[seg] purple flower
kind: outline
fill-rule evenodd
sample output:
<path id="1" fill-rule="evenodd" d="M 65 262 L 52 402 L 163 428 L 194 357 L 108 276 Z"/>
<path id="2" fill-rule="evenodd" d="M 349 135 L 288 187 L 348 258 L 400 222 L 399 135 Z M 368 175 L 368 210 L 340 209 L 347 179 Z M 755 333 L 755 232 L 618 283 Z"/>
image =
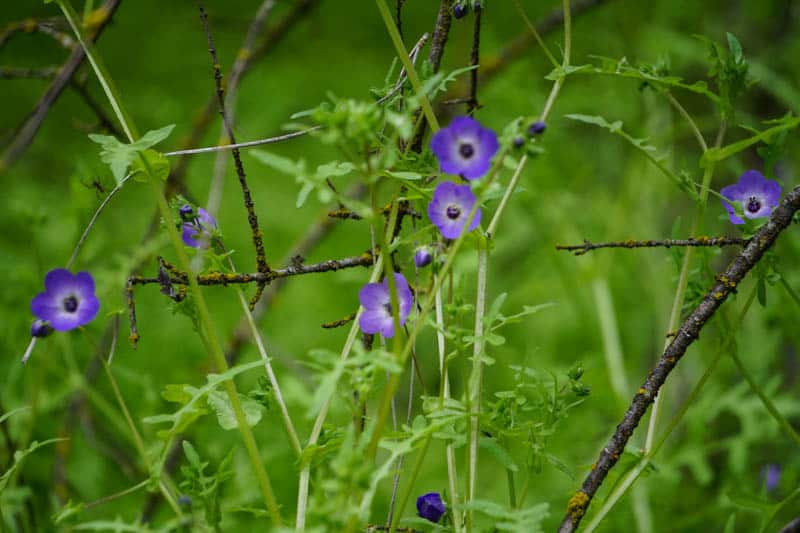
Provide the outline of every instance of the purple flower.
<path id="1" fill-rule="evenodd" d="M 435 492 L 431 492 L 418 497 L 416 504 L 419 516 L 432 522 L 437 523 L 445 512 L 445 505 L 441 498 L 440 494 Z"/>
<path id="2" fill-rule="evenodd" d="M 95 294 L 95 285 L 92 276 L 87 272 L 79 272 L 73 276 L 67 269 L 53 269 L 45 277 L 45 291 L 37 295 L 31 302 L 31 312 L 41 320 L 47 322 L 54 329 L 60 331 L 67 331 L 83 325 L 94 319 L 98 312 L 100 304 Z"/>
<path id="3" fill-rule="evenodd" d="M 458 237 L 464 228 L 467 218 L 475 203 L 476 199 L 469 185 L 460 185 L 450 182 L 442 182 L 435 188 L 432 200 L 428 206 L 428 216 L 444 237 L 448 239 L 454 239 Z M 468 229 L 469 232 L 477 227 L 481 219 L 481 210 L 478 208 Z"/>
<path id="4" fill-rule="evenodd" d="M 40 319 L 35 319 L 31 327 L 31 336 L 34 337 L 43 338 L 49 336 L 53 332 L 53 328 L 45 321 Z"/>
<path id="5" fill-rule="evenodd" d="M 364 310 L 358 322 L 363 332 L 370 334 L 380 333 L 388 339 L 394 336 L 394 326 L 388 282 L 387 278 L 381 283 L 368 283 L 359 291 L 359 300 Z M 399 307 L 399 321 L 401 326 L 405 323 L 412 306 L 413 296 L 406 280 L 402 274 L 394 273 Z"/>
<path id="6" fill-rule="evenodd" d="M 761 477 L 764 483 L 767 492 L 771 492 L 777 488 L 780 480 L 781 470 L 780 466 L 777 464 L 767 464 L 761 470 Z"/>
<path id="7" fill-rule="evenodd" d="M 452 174 L 461 176 L 469 180 L 480 178 L 489 170 L 492 158 L 499 149 L 499 144 L 496 134 L 492 130 L 482 127 L 479 122 L 467 116 L 455 117 L 447 128 L 440 129 L 433 137 L 431 141 L 431 148 L 439 162 L 441 171 Z"/>
<path id="8" fill-rule="evenodd" d="M 210 242 L 213 230 L 217 228 L 217 223 L 214 217 L 203 208 L 198 208 L 196 217 L 190 222 L 183 223 L 182 241 L 188 246 L 196 248 L 207 248 Z M 183 215 L 183 208 L 181 208 L 181 214 Z"/>
<path id="9" fill-rule="evenodd" d="M 179 213 L 182 220 L 189 222 L 193 221 L 194 215 L 194 211 L 191 205 L 185 204 L 179 208 Z"/>
<path id="10" fill-rule="evenodd" d="M 740 204 L 745 217 L 753 219 L 769 216 L 774 208 L 779 204 L 781 189 L 780 185 L 775 181 L 766 179 L 761 173 L 755 170 L 748 170 L 741 175 L 737 183 L 720 189 L 721 194 L 731 202 Z M 744 220 L 736 214 L 734 207 L 729 203 L 723 201 L 723 205 L 728 212 L 730 220 L 733 224 L 744 224 Z"/>
<path id="11" fill-rule="evenodd" d="M 469 9 L 468 5 L 458 3 L 453 6 L 453 14 L 456 19 L 460 19 L 467 15 Z"/>
<path id="12" fill-rule="evenodd" d="M 429 247 L 425 246 L 420 246 L 416 251 L 414 257 L 414 263 L 418 268 L 422 268 L 430 264 L 432 261 L 433 256 L 432 255 Z"/>

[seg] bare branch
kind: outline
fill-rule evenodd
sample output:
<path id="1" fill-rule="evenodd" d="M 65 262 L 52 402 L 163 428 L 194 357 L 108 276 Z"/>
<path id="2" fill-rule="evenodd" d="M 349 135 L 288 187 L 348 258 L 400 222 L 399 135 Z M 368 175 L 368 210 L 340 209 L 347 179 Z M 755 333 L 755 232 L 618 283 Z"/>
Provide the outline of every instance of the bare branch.
<path id="1" fill-rule="evenodd" d="M 734 245 L 739 246 L 746 246 L 750 240 L 746 239 L 733 237 L 696 237 L 698 238 L 678 239 L 652 240 L 645 240 L 641 241 L 635 240 L 595 243 L 585 240 L 583 244 L 579 245 L 556 245 L 556 250 L 571 251 L 577 256 L 583 255 L 588 252 L 596 249 L 607 248 L 648 248 L 661 247 L 665 248 L 678 247 L 721 247 Z"/>

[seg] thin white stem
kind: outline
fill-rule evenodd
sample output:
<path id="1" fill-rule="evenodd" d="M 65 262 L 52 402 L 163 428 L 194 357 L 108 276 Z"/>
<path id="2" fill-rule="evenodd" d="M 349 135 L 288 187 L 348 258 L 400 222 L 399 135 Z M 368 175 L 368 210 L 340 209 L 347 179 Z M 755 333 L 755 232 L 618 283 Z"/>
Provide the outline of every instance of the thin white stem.
<path id="1" fill-rule="evenodd" d="M 309 492 L 310 470 L 311 466 L 310 461 L 305 464 L 300 474 L 298 492 L 296 523 L 296 532 L 304 531 Z M 307 447 L 317 443 L 334 395 L 333 390 L 323 403 L 318 414 L 308 440 Z M 348 358 L 357 337 L 359 329 L 359 319 L 364 309 L 360 307 L 354 319 L 340 356 L 340 360 L 344 361 Z M 383 269 L 383 254 L 381 254 L 375 263 L 369 280 L 370 284 L 377 282 Z"/>
<path id="2" fill-rule="evenodd" d="M 163 153 L 164 156 L 168 157 L 218 152 L 263 145 L 275 143 L 294 138 L 303 136 L 314 131 L 321 129 L 319 125 L 310 128 L 296 132 L 268 138 L 240 143 L 183 150 Z"/>
<path id="3" fill-rule="evenodd" d="M 487 238 L 491 238 L 494 234 L 497 226 L 510 198 L 514 191 L 521 175 L 521 173 L 527 162 L 528 158 L 527 154 L 524 154 L 520 160 L 495 212 L 486 231 Z"/>
<path id="4" fill-rule="evenodd" d="M 448 399 L 450 395 L 449 377 L 446 363 L 443 310 L 441 288 L 435 294 L 435 314 L 437 329 L 437 344 L 439 356 L 440 379 L 442 380 L 442 395 L 444 399 Z M 455 453 L 452 444 L 446 445 L 446 457 L 448 473 L 448 482 L 450 494 L 450 506 L 452 511 L 455 533 L 460 533 L 462 525 L 461 512 L 457 508 L 459 504 L 458 489 L 458 479 L 456 465 Z"/>
<path id="5" fill-rule="evenodd" d="M 477 479 L 478 438 L 479 434 L 479 419 L 482 381 L 484 338 L 484 326 L 483 321 L 485 313 L 486 290 L 488 263 L 488 253 L 486 244 L 482 243 L 478 251 L 478 261 L 476 299 L 472 370 L 469 380 L 469 391 L 470 399 L 469 403 L 470 413 L 469 426 L 470 430 L 469 441 L 468 490 L 466 502 L 474 502 Z M 472 530 L 473 513 L 470 509 L 467 513 L 467 532 Z"/>

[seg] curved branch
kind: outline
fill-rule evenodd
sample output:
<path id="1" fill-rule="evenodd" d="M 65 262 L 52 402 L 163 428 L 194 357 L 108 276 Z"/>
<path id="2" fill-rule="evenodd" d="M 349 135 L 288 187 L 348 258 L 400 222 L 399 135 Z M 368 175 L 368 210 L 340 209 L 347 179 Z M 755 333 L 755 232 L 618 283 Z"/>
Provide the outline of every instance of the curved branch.
<path id="1" fill-rule="evenodd" d="M 675 366 L 690 346 L 698 337 L 703 327 L 773 244 L 782 231 L 791 224 L 795 214 L 800 208 L 800 185 L 789 193 L 779 207 L 774 210 L 768 222 L 759 229 L 741 252 L 716 279 L 714 285 L 679 328 L 673 340 L 665 350 L 658 362 L 634 397 L 626 413 L 578 491 L 570 498 L 565 516 L 559 529 L 559 533 L 570 533 L 576 530 L 592 499 L 611 469 L 620 458 L 629 439 Z"/>

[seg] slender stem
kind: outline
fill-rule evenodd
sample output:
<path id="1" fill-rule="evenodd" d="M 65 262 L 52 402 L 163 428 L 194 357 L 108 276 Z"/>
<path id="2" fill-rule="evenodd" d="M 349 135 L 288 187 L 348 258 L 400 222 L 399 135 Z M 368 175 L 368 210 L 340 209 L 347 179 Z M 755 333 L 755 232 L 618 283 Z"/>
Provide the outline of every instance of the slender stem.
<path id="1" fill-rule="evenodd" d="M 261 336 L 256 325 L 247 301 L 242 290 L 237 287 L 237 294 L 244 314 L 262 360 L 268 377 L 270 381 L 275 399 L 279 407 L 286 431 L 295 454 L 300 457 L 302 453 L 302 446 L 299 439 L 280 388 L 279 383 L 275 374 Z"/>
<path id="2" fill-rule="evenodd" d="M 424 114 L 433 131 L 436 132 L 439 128 L 439 124 L 429 100 L 423 90 L 422 85 L 406 50 L 401 37 L 390 12 L 385 0 L 376 0 L 376 3 L 395 48 L 399 58 L 404 66 L 408 78 L 417 95 Z"/>
<path id="3" fill-rule="evenodd" d="M 468 479 L 466 503 L 474 502 L 477 480 L 478 441 L 479 433 L 479 421 L 481 398 L 483 364 L 484 336 L 484 323 L 488 262 L 488 244 L 484 242 L 479 247 L 478 256 L 476 299 L 472 370 L 469 379 L 469 403 L 470 415 L 469 420 L 468 460 L 467 475 Z M 473 525 L 473 512 L 471 508 L 466 514 L 466 531 L 471 533 Z"/>
<path id="4" fill-rule="evenodd" d="M 800 487 L 798 487 L 782 501 L 774 507 L 769 515 L 765 520 L 760 530 L 760 533 L 765 533 L 768 529 L 769 526 L 781 510 L 793 500 L 798 497 L 800 497 Z M 796 529 L 785 528 L 780 531 L 785 532 L 796 531 Z M 794 520 L 793 523 L 795 523 L 797 519 Z"/>
<path id="5" fill-rule="evenodd" d="M 562 68 L 566 69 L 570 65 L 571 43 L 571 19 L 570 4 L 569 0 L 562 0 L 562 6 L 564 17 L 564 47 Z M 540 121 L 545 122 L 559 93 L 564 81 L 564 77 L 559 77 L 554 83 L 543 110 L 540 116 Z"/>
<path id="6" fill-rule="evenodd" d="M 441 288 L 435 292 L 435 310 L 437 345 L 439 356 L 440 379 L 442 384 L 441 391 L 442 405 L 450 396 L 450 391 L 447 359 L 446 359 L 442 297 Z M 455 533 L 460 533 L 462 525 L 461 512 L 458 508 L 459 504 L 458 487 L 458 480 L 455 456 L 455 452 L 452 444 L 446 445 L 446 458 L 448 474 L 448 483 L 450 494 L 451 511 L 453 518 L 453 524 Z"/>
<path id="7" fill-rule="evenodd" d="M 264 145 L 275 143 L 303 136 L 320 129 L 320 126 L 315 126 L 307 129 L 282 135 L 251 141 L 244 142 L 233 144 L 229 144 L 199 148 L 181 150 L 163 153 L 167 157 L 190 155 L 219 152 Z"/>
<path id="8" fill-rule="evenodd" d="M 486 231 L 487 238 L 491 238 L 494 234 L 497 226 L 511 196 L 515 190 L 523 169 L 527 163 L 528 157 L 525 153 L 520 159 L 518 164 L 495 212 Z"/>
<path id="9" fill-rule="evenodd" d="M 514 472 L 510 468 L 506 468 L 507 482 L 509 497 L 509 504 L 511 509 L 517 509 L 516 491 L 515 486 Z"/>
<path id="10" fill-rule="evenodd" d="M 670 92 L 666 91 L 665 95 L 672 106 L 681 114 L 688 124 L 703 152 L 707 152 L 708 147 L 702 134 L 691 116 L 675 97 Z"/>
<path id="11" fill-rule="evenodd" d="M 267 474 L 261 461 L 257 446 L 251 430 L 246 420 L 235 384 L 231 379 L 224 384 L 251 463 L 257 477 L 264 501 L 275 525 L 281 525 L 280 511 Z M 77 37 L 84 48 L 92 66 L 130 142 L 134 142 L 137 136 L 135 127 L 124 110 L 104 67 L 89 45 L 83 38 L 75 22 L 74 11 L 65 0 L 57 0 Z M 204 298 L 194 277 L 189 276 L 189 282 L 202 327 L 201 336 L 219 372 L 224 372 L 228 367 Z M 190 271 L 190 262 L 173 222 L 171 211 L 162 192 L 161 187 L 147 161 L 144 157 L 139 157 L 150 177 L 151 191 L 164 220 L 168 235 L 178 256 L 181 267 L 186 271 Z"/>
<path id="12" fill-rule="evenodd" d="M 800 446 L 800 434 L 795 430 L 784 416 L 780 412 L 774 404 L 764 392 L 755 380 L 753 376 L 744 365 L 741 359 L 735 351 L 731 351 L 731 356 L 738 369 L 748 383 L 753 392 L 758 396 L 764 406 L 788 437 L 794 440 Z"/>
<path id="13" fill-rule="evenodd" d="M 780 281 L 782 285 L 790 296 L 793 301 L 799 305 L 800 305 L 800 297 L 797 293 L 786 280 L 782 275 Z"/>
<path id="14" fill-rule="evenodd" d="M 414 482 L 418 476 L 425 461 L 426 454 L 433 436 L 432 432 L 426 436 L 418 455 L 413 468 L 407 481 L 406 488 L 403 492 L 399 502 L 399 511 L 395 515 L 390 526 L 389 533 L 394 533 L 397 529 L 397 524 L 403 511 L 407 504 L 414 486 Z"/>
<path id="15" fill-rule="evenodd" d="M 83 509 L 89 509 L 119 498 L 135 492 L 147 486 L 150 480 L 146 479 L 141 482 L 133 486 L 118 492 L 88 503 L 83 505 Z"/>
<path id="16" fill-rule="evenodd" d="M 538 44 L 552 65 L 556 68 L 560 66 L 547 47 L 536 28 L 527 16 L 519 0 L 513 0 L 515 6 L 518 12 L 536 40 Z"/>

